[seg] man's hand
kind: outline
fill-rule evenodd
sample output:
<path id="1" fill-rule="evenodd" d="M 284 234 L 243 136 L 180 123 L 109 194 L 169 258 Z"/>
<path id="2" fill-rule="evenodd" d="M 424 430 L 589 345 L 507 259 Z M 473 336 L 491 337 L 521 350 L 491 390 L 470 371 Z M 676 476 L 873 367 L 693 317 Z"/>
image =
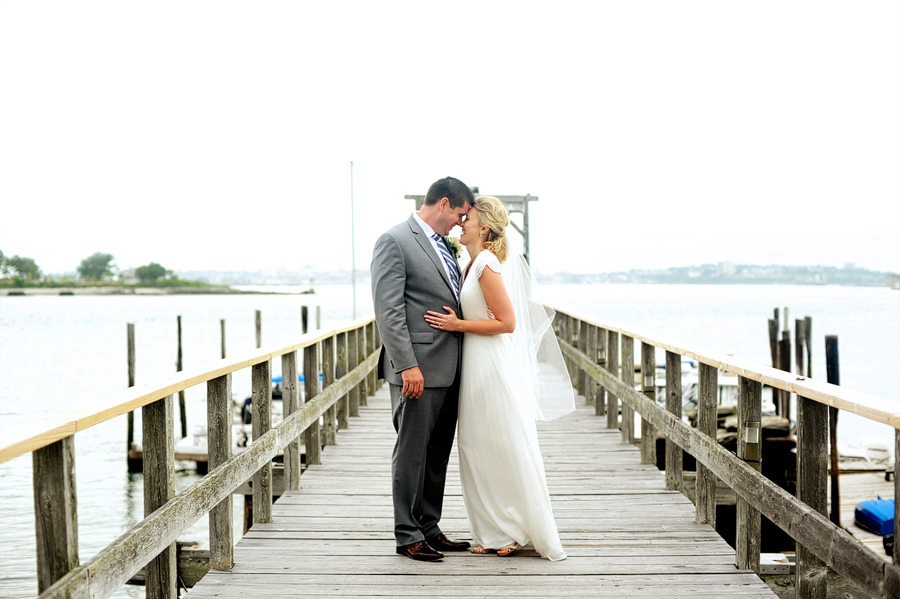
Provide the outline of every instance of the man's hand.
<path id="1" fill-rule="evenodd" d="M 416 399 L 422 395 L 424 388 L 424 379 L 420 369 L 417 365 L 413 367 L 405 370 L 401 374 L 403 382 L 402 394 L 411 399 Z"/>

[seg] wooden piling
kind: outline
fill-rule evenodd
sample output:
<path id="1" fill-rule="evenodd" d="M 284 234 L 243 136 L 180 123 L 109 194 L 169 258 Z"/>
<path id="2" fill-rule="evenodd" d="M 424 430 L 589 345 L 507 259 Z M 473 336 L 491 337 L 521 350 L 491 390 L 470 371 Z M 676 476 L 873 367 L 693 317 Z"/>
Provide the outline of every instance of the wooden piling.
<path id="1" fill-rule="evenodd" d="M 778 322 L 777 318 L 768 320 L 768 327 L 770 350 L 773 368 L 779 368 L 778 353 Z"/>
<path id="2" fill-rule="evenodd" d="M 799 376 L 806 376 L 806 371 L 804 362 L 805 354 L 806 333 L 805 332 L 805 321 L 802 319 L 795 319 L 795 357 L 796 371 Z"/>
<path id="3" fill-rule="evenodd" d="M 586 353 L 591 359 L 596 361 L 598 356 L 598 341 L 599 329 L 595 326 L 589 326 L 587 332 Z M 596 399 L 598 392 L 599 385 L 592 377 L 588 377 L 585 396 L 585 401 L 586 405 L 595 405 Z"/>
<path id="4" fill-rule="evenodd" d="M 208 463 L 209 472 L 228 461 L 232 455 L 232 376 L 230 373 L 207 382 Z M 233 522 L 233 495 L 230 494 L 209 511 L 209 530 L 210 568 L 218 570 L 228 570 L 234 565 L 233 552 L 234 539 Z"/>
<path id="5" fill-rule="evenodd" d="M 367 356 L 366 352 L 368 333 L 365 326 L 357 330 L 357 364 L 364 362 Z M 366 406 L 368 403 L 369 390 L 368 377 L 362 379 L 358 387 L 358 400 L 359 406 Z"/>
<path id="6" fill-rule="evenodd" d="M 322 372 L 323 380 L 322 385 L 324 390 L 335 381 L 335 336 L 329 336 L 322 340 L 321 344 L 322 354 Z M 336 405 L 332 405 L 323 416 L 324 427 L 322 432 L 323 434 L 323 445 L 334 445 L 336 442 Z"/>
<path id="7" fill-rule="evenodd" d="M 698 429 L 709 438 L 717 439 L 717 418 L 718 372 L 717 368 L 701 363 L 699 367 L 698 400 Z M 698 523 L 708 523 L 715 529 L 716 517 L 716 497 L 717 489 L 716 476 L 705 466 L 697 460 L 696 506 L 696 514 L 695 518 Z"/>
<path id="8" fill-rule="evenodd" d="M 256 344 L 256 348 L 261 348 L 262 340 L 262 332 L 261 311 L 256 309 L 255 314 L 255 322 Z"/>
<path id="9" fill-rule="evenodd" d="M 641 385 L 642 393 L 651 401 L 655 403 L 655 347 L 646 343 L 641 342 Z M 656 464 L 655 438 L 656 434 L 650 422 L 642 416 L 641 423 L 641 464 Z"/>
<path id="10" fill-rule="evenodd" d="M 761 470 L 760 447 L 761 437 L 761 383 L 739 376 L 738 416 L 738 436 L 737 455 L 757 471 Z M 736 534 L 736 567 L 743 569 L 750 569 L 760 574 L 760 549 L 761 517 L 760 512 L 751 506 L 746 499 L 738 496 L 736 502 L 737 529 Z"/>
<path id="11" fill-rule="evenodd" d="M 608 334 L 607 353 L 607 368 L 617 379 L 619 376 L 619 353 L 618 349 L 619 343 L 619 333 L 610 330 Z M 610 391 L 607 395 L 607 429 L 613 430 L 619 427 L 619 411 L 618 398 Z"/>
<path id="12" fill-rule="evenodd" d="M 317 305 L 316 308 L 316 330 L 320 330 L 322 328 L 321 325 L 321 306 Z"/>
<path id="13" fill-rule="evenodd" d="M 221 348 L 221 359 L 226 359 L 226 350 L 225 319 L 220 319 L 220 326 Z"/>
<path id="14" fill-rule="evenodd" d="M 348 351 L 348 332 L 342 332 L 337 335 L 336 352 L 336 377 L 340 378 L 346 375 L 348 371 L 349 352 Z M 338 402 L 337 417 L 338 429 L 345 429 L 349 428 L 350 405 L 349 393 L 343 396 Z"/>
<path id="15" fill-rule="evenodd" d="M 74 435 L 33 451 L 32 456 L 38 592 L 42 593 L 69 572 L 79 566 L 78 545 L 77 501 L 75 467 Z"/>
<path id="16" fill-rule="evenodd" d="M 181 429 L 181 439 L 187 438 L 187 419 L 186 410 L 185 391 L 181 390 L 178 394 L 179 400 L 179 409 Z M 180 373 L 183 369 L 182 334 L 182 325 L 181 316 L 177 315 L 177 350 L 176 371 Z"/>
<path id="17" fill-rule="evenodd" d="M 308 321 L 309 319 L 308 306 L 304 305 L 301 308 L 301 325 L 302 334 L 306 334 L 308 331 Z"/>
<path id="18" fill-rule="evenodd" d="M 621 345 L 622 349 L 622 357 L 621 378 L 627 385 L 629 389 L 634 389 L 634 340 L 632 336 L 622 335 Z M 635 441 L 634 432 L 634 415 L 633 408 L 623 401 L 622 406 L 622 441 L 624 444 L 633 445 Z"/>
<path id="19" fill-rule="evenodd" d="M 838 408 L 829 407 L 829 432 L 831 479 L 831 502 L 830 519 L 835 525 L 840 526 L 840 512 L 841 508 L 840 495 L 838 438 L 837 432 L 838 426 Z M 833 335 L 825 336 L 826 370 L 827 382 L 836 385 L 840 385 L 838 337 Z"/>
<path id="20" fill-rule="evenodd" d="M 251 398 L 252 404 L 252 439 L 258 439 L 271 429 L 271 405 L 272 401 L 271 388 L 271 359 L 251 366 L 252 392 Z M 272 505 L 273 501 L 272 484 L 272 464 L 270 460 L 253 475 L 252 481 L 253 501 L 253 523 L 268 523 L 272 521 Z"/>
<path id="21" fill-rule="evenodd" d="M 798 395 L 797 402 L 797 498 L 822 515 L 826 515 L 827 505 L 827 428 L 828 406 Z M 804 599 L 825 599 L 827 589 L 826 568 L 823 561 L 819 559 L 803 544 L 798 543 L 796 550 L 796 597 Z"/>
<path id="22" fill-rule="evenodd" d="M 283 413 L 285 418 L 300 409 L 301 405 L 298 380 L 297 350 L 282 355 L 282 393 Z M 283 456 L 285 490 L 295 490 L 300 488 L 301 464 L 301 457 L 298 437 L 285 446 Z"/>
<path id="23" fill-rule="evenodd" d="M 608 340 L 608 331 L 602 328 L 598 328 L 598 344 L 597 363 L 601 368 L 605 368 L 607 364 Z M 607 398 L 606 400 L 607 391 L 604 386 L 599 386 L 595 398 L 595 414 L 601 416 L 607 414 Z M 583 372 L 579 368 L 578 372 Z"/>
<path id="24" fill-rule="evenodd" d="M 312 401 L 319 392 L 319 371 L 318 344 L 313 344 L 303 348 L 304 363 L 305 403 Z M 318 418 L 305 430 L 304 439 L 306 462 L 307 466 L 321 463 L 321 440 L 319 420 Z"/>
<path id="25" fill-rule="evenodd" d="M 780 359 L 779 369 L 787 372 L 791 372 L 791 347 L 790 330 L 786 329 L 782 331 L 782 337 L 779 346 L 779 361 Z M 791 393 L 786 390 L 780 390 L 781 406 L 779 414 L 783 417 L 790 419 L 791 409 Z"/>
<path id="26" fill-rule="evenodd" d="M 127 353 L 128 375 L 128 388 L 135 386 L 135 332 L 133 323 L 127 323 Z M 134 439 L 134 411 L 129 411 L 127 418 L 127 438 L 126 459 L 132 450 Z"/>
<path id="27" fill-rule="evenodd" d="M 144 517 L 148 516 L 164 505 L 175 496 L 174 475 L 174 396 L 168 396 L 142 407 L 142 416 L 143 477 Z M 177 549 L 175 543 L 171 543 L 149 562 L 146 569 L 145 594 L 148 599 L 171 599 L 177 597 Z"/>
<path id="28" fill-rule="evenodd" d="M 678 419 L 682 417 L 682 386 L 681 355 L 666 350 L 666 410 Z M 665 445 L 665 473 L 666 489 L 683 491 L 683 456 L 682 449 L 667 438 Z"/>
<path id="29" fill-rule="evenodd" d="M 348 372 L 353 370 L 360 364 L 359 348 L 360 346 L 359 329 L 347 332 Z M 360 390 L 358 385 L 351 388 L 349 392 L 349 417 L 358 417 L 360 404 Z"/>

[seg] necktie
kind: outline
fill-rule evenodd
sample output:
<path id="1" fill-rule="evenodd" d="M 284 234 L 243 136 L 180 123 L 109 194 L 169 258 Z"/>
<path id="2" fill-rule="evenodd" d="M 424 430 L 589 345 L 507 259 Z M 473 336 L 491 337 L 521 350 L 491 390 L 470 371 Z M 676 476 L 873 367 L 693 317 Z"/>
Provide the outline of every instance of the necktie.
<path id="1" fill-rule="evenodd" d="M 440 253 L 444 261 L 447 265 L 454 295 L 457 300 L 459 300 L 459 276 L 457 270 L 457 265 L 448 248 L 441 238 L 436 232 L 431 236 L 436 242 Z"/>

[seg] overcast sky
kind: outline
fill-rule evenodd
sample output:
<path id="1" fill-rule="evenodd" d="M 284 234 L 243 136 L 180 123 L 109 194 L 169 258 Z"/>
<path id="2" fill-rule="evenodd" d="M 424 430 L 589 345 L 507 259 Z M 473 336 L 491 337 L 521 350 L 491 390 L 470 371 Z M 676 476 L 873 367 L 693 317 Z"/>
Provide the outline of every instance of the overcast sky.
<path id="1" fill-rule="evenodd" d="M 405 194 L 424 194 L 432 180 L 451 174 L 489 194 L 532 194 L 532 265 L 540 272 L 599 272 L 720 262 L 844 265 L 900 272 L 900 3 L 895 0 L 507 2 L 60 1 L 0 1 L 0 250 L 34 258 L 46 273 L 73 271 L 81 259 L 96 251 L 112 253 L 121 269 L 156 261 L 171 269 L 350 268 L 350 161 L 354 162 L 356 264 L 367 268 L 376 236 L 413 211 Z"/>

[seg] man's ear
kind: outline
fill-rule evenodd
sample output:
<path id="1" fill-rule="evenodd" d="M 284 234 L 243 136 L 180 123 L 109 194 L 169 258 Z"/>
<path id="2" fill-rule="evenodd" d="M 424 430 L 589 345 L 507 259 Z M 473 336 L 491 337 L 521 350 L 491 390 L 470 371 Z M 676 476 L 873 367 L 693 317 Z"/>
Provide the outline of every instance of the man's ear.
<path id="1" fill-rule="evenodd" d="M 445 197 L 444 197 L 440 200 L 439 205 L 439 207 L 442 211 L 447 205 L 448 207 L 450 203 L 449 198 Z"/>

